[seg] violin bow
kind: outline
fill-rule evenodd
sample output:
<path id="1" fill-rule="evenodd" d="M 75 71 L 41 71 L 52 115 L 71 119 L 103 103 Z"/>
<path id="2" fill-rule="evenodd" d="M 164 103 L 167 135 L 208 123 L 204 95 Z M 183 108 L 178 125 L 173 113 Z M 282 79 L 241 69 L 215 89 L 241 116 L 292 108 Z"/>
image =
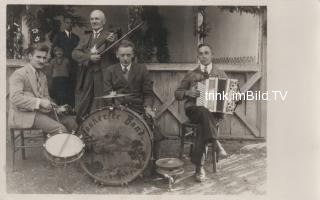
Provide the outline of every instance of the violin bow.
<path id="1" fill-rule="evenodd" d="M 105 53 L 119 42 L 125 38 L 127 36 L 140 27 L 145 23 L 142 22 L 129 31 L 124 35 L 109 46 L 105 49 L 98 54 L 101 55 Z"/>

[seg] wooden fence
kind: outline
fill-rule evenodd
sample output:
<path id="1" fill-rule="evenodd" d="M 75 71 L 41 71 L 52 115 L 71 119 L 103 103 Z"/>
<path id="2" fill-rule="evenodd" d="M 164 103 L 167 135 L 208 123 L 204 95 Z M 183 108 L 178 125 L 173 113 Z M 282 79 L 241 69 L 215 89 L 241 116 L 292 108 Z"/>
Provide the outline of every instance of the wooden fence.
<path id="1" fill-rule="evenodd" d="M 180 82 L 185 75 L 187 71 L 195 68 L 198 64 L 147 64 L 147 66 L 154 82 L 154 92 L 156 99 L 155 106 L 157 109 L 156 118 L 162 132 L 166 135 L 173 136 L 178 136 L 181 127 L 181 123 L 187 120 L 184 111 L 184 101 L 179 102 L 174 99 L 174 92 L 177 88 Z M 222 138 L 243 139 L 249 139 L 262 138 L 266 137 L 264 128 L 266 123 L 264 115 L 266 115 L 265 110 L 262 109 L 263 102 L 254 100 L 255 101 L 245 101 L 240 105 L 238 106 L 234 115 L 228 115 L 224 121 L 220 129 L 220 135 Z M 226 72 L 230 78 L 235 78 L 240 81 L 241 91 L 244 92 L 250 90 L 254 92 L 261 90 L 262 81 L 263 74 L 260 65 L 244 64 L 245 65 L 227 64 L 217 64 L 218 67 Z M 7 60 L 7 80 L 14 70 L 26 64 L 26 63 L 20 60 Z"/>

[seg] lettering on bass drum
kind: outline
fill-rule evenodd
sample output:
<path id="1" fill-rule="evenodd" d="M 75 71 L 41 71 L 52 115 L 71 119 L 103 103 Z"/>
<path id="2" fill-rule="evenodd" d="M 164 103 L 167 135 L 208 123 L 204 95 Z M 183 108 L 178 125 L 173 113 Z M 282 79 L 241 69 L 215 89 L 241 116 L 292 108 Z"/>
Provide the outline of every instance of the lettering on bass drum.
<path id="1" fill-rule="evenodd" d="M 106 107 L 100 110 L 94 112 L 84 120 L 79 129 L 78 132 L 86 136 L 87 138 L 87 150 L 81 164 L 86 173 L 97 181 L 106 185 L 120 185 L 127 184 L 141 174 L 146 167 L 151 157 L 152 147 L 152 132 L 142 117 L 133 111 L 123 106 L 117 106 L 115 107 Z"/>

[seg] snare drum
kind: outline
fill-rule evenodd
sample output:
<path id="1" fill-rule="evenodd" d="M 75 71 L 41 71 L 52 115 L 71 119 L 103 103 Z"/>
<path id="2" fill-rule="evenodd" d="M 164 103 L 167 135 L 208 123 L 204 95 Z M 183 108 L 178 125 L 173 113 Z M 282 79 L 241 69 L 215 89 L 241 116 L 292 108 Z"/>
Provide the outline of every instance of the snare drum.
<path id="1" fill-rule="evenodd" d="M 65 133 L 61 133 L 48 137 L 43 146 L 45 151 L 44 152 L 46 157 L 51 161 L 57 164 L 64 164 L 73 162 L 81 158 L 84 152 L 85 143 L 77 136 L 73 134 Z"/>
<path id="2" fill-rule="evenodd" d="M 85 172 L 97 181 L 106 185 L 114 185 L 112 186 L 127 184 L 141 174 L 146 167 L 151 157 L 152 147 L 152 140 L 153 136 L 147 124 L 140 115 L 129 109 L 123 106 L 117 106 L 113 107 L 106 107 L 90 114 L 83 122 L 77 131 L 86 137 L 86 139 L 88 150 L 81 162 L 81 165 Z"/>

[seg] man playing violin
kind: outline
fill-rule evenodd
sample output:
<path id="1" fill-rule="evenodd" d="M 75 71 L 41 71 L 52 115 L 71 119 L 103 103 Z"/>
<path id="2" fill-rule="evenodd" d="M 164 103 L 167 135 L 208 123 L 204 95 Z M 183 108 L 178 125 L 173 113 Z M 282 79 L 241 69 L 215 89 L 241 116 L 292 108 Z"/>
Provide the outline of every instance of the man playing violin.
<path id="1" fill-rule="evenodd" d="M 117 38 L 115 34 L 107 31 L 103 28 L 106 22 L 106 18 L 104 14 L 101 10 L 93 10 L 90 15 L 90 20 L 92 31 L 88 36 L 82 39 L 77 47 L 73 50 L 72 54 L 72 58 L 79 63 L 80 67 L 79 78 L 77 88 L 81 93 L 80 101 L 78 109 L 77 114 L 76 120 L 78 124 L 82 122 L 85 116 L 92 111 L 97 109 L 103 106 L 102 102 L 94 99 L 96 97 L 103 96 L 103 78 L 102 69 L 107 67 L 116 62 L 115 53 L 111 50 L 106 53 L 102 55 L 99 54 L 114 42 Z"/>

